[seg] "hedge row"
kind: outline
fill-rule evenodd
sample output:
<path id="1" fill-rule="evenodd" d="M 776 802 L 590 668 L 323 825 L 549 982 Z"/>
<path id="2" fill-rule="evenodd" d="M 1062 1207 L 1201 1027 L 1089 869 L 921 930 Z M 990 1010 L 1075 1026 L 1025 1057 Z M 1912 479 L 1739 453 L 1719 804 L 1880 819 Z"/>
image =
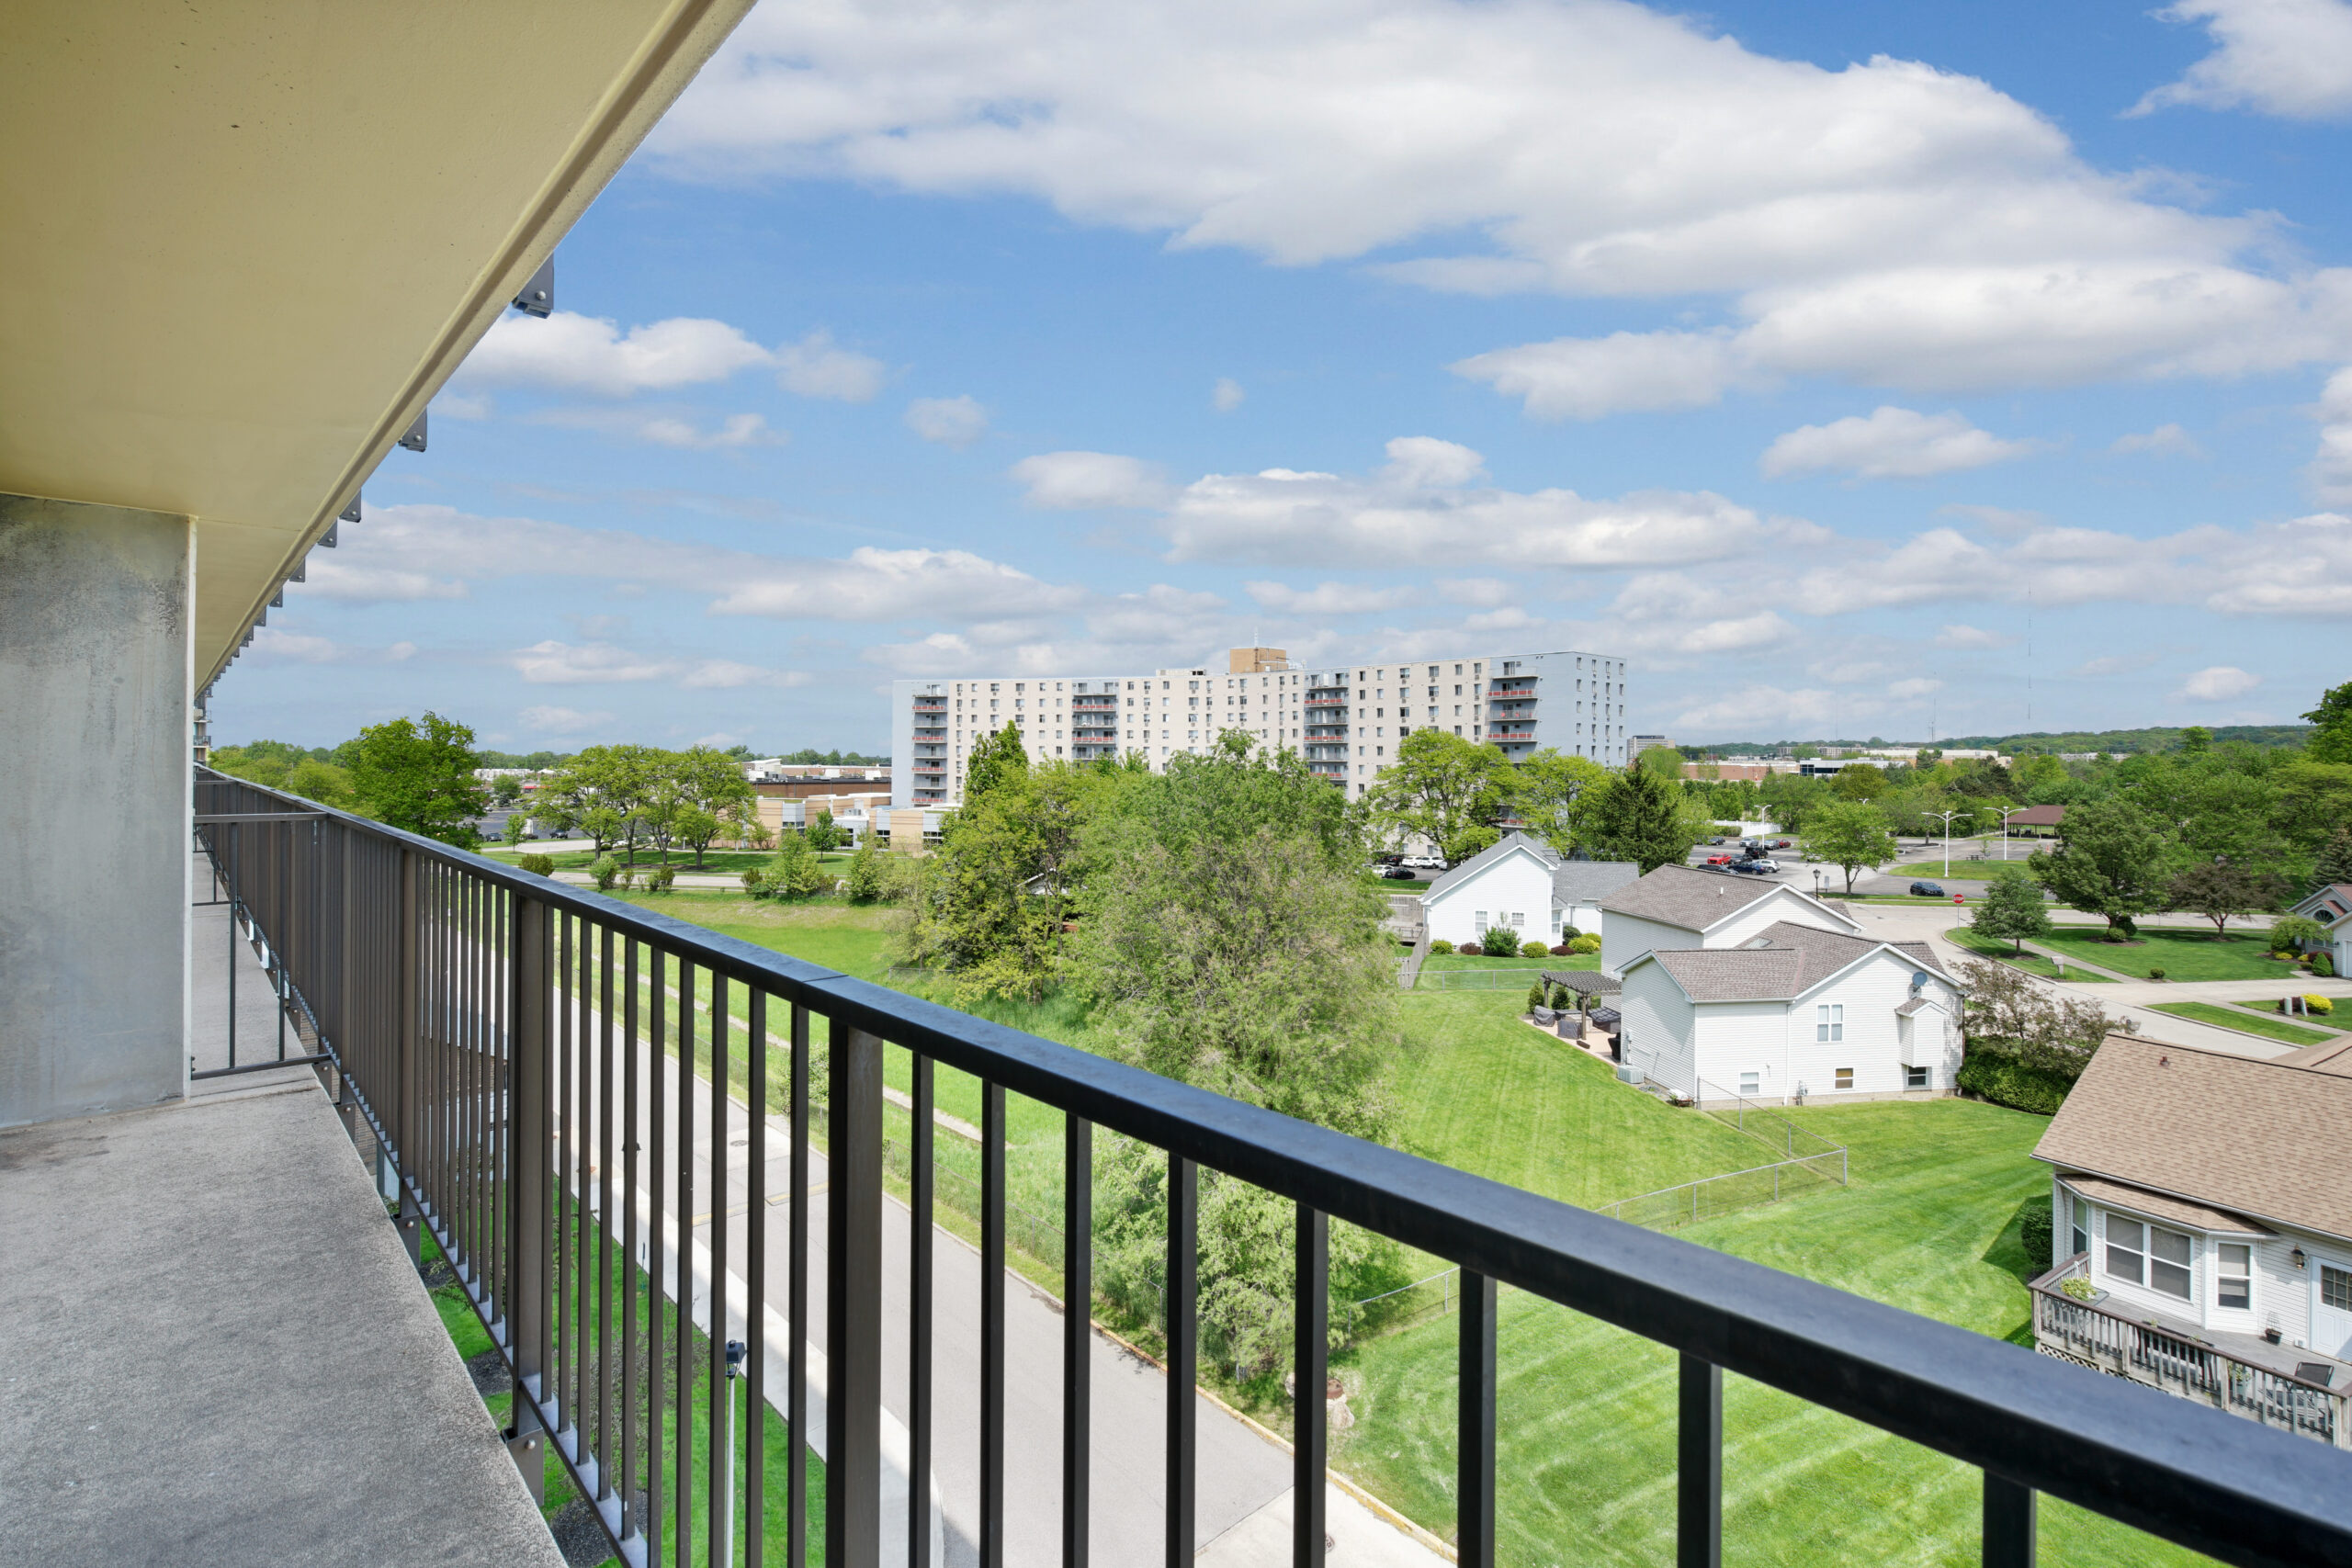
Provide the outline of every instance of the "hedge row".
<path id="1" fill-rule="evenodd" d="M 2039 1114 L 2054 1114 L 2074 1083 L 2070 1077 L 2026 1066 L 2007 1056 L 1984 1051 L 1972 1044 L 1965 1052 L 1956 1081 L 1958 1087 L 1992 1102 Z"/>

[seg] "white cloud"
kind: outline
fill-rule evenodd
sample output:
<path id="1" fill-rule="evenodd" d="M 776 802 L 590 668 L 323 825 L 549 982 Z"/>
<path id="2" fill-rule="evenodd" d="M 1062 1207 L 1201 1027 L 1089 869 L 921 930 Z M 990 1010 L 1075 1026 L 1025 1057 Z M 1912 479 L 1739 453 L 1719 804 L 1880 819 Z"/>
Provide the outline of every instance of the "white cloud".
<path id="1" fill-rule="evenodd" d="M 2159 455 L 2175 455 L 2200 458 L 2207 455 L 2199 445 L 2177 423 L 2167 423 L 2148 432 L 2128 434 L 2117 439 L 2109 449 L 2111 454 L 2125 455 L 2145 452 Z"/>
<path id="2" fill-rule="evenodd" d="M 469 394 L 446 389 L 432 400 L 431 411 L 435 417 L 469 422 L 490 419 L 495 412 L 494 400 L 486 393 Z"/>
<path id="3" fill-rule="evenodd" d="M 1076 220 L 1169 234 L 1176 246 L 1233 246 L 1288 266 L 1369 257 L 1389 276 L 1430 288 L 1487 291 L 1541 289 L 1589 298 L 1726 299 L 1723 321 L 1500 351 L 1462 362 L 1552 418 L 1702 404 L 1741 384 L 1806 374 L 1934 391 L 2129 377 L 2227 374 L 2352 356 L 2352 276 L 2296 263 L 2274 246 L 2275 219 L 2194 209 L 2160 180 L 2092 167 L 2052 121 L 1977 79 L 1883 56 L 1833 70 L 1757 53 L 1700 21 L 1611 0 L 1567 5 L 1429 0 L 1351 0 L 1276 8 L 1222 0 L 1087 7 L 1035 0 L 973 7 L 942 0 L 760 8 L 750 16 L 649 141 L 653 164 L 702 178 L 765 172 L 852 179 L 921 192 L 1034 196 Z M 2312 0 L 2194 0 L 2182 14 L 2237 27 L 2259 9 L 2333 26 L 2341 6 Z"/>
<path id="4" fill-rule="evenodd" d="M 1278 582 L 1252 581 L 1242 585 L 1253 601 L 1269 609 L 1287 614 L 1321 616 L 1361 614 L 1407 606 L 1422 595 L 1410 588 L 1385 588 L 1326 581 L 1308 591 L 1296 590 Z"/>
<path id="5" fill-rule="evenodd" d="M 1441 596 L 1449 602 L 1479 608 L 1494 608 L 1510 600 L 1511 589 L 1508 583 L 1494 578 L 1440 579 L 1435 585 Z"/>
<path id="6" fill-rule="evenodd" d="M 1173 492 L 1162 471 L 1156 466 L 1130 457 L 1087 451 L 1061 451 L 1033 456 L 1017 462 L 1008 470 L 1009 476 L 1025 487 L 1024 500 L 1035 506 L 1061 509 L 1150 507 L 1164 503 Z"/>
<path id="7" fill-rule="evenodd" d="M 674 318 L 632 327 L 625 335 L 613 321 L 559 311 L 542 319 L 513 312 L 499 318 L 459 369 L 458 379 L 469 387 L 511 385 L 619 397 L 724 379 L 741 370 L 773 362 L 769 352 L 728 323 L 711 319 Z"/>
<path id="8" fill-rule="evenodd" d="M 2316 411 L 2321 425 L 2318 449 L 2305 474 L 2319 500 L 2329 504 L 2352 503 L 2352 367 L 2335 372 L 2326 384 Z"/>
<path id="9" fill-rule="evenodd" d="M 678 682 L 685 689 L 731 690 L 755 686 L 777 689 L 790 689 L 810 684 L 814 678 L 805 671 L 775 670 L 723 660 L 703 660 L 687 665 Z"/>
<path id="10" fill-rule="evenodd" d="M 2069 672 L 2075 675 L 2091 678 L 2101 678 L 2132 673 L 2147 668 L 2158 661 L 2162 655 L 2153 652 L 2143 652 L 2135 654 L 2100 656 L 2086 661 Z"/>
<path id="11" fill-rule="evenodd" d="M 986 431 L 989 420 L 985 407 L 967 394 L 949 399 L 913 399 L 904 413 L 907 426 L 926 441 L 958 446 L 967 446 Z"/>
<path id="12" fill-rule="evenodd" d="M 878 395 L 887 378 L 887 367 L 880 360 L 835 346 L 829 332 L 819 328 L 796 344 L 780 346 L 775 358 L 779 367 L 778 383 L 786 389 L 805 397 L 832 399 L 852 402 L 865 402 Z"/>
<path id="13" fill-rule="evenodd" d="M 526 729 L 555 736 L 571 736 L 616 723 L 616 715 L 605 710 L 584 711 L 562 706 L 538 705 L 524 708 L 518 715 L 519 721 Z"/>
<path id="14" fill-rule="evenodd" d="M 1499 564 L 1519 571 L 1548 567 L 1606 570 L 1715 560 L 1762 549 L 1825 541 L 1826 531 L 1796 520 L 1768 519 L 1712 492 L 1646 491 L 1611 501 L 1589 500 L 1566 489 L 1519 492 L 1470 483 L 1484 473 L 1481 455 L 1453 443 L 1409 436 L 1388 443 L 1389 463 L 1374 475 L 1359 478 L 1278 468 L 1252 475 L 1210 474 L 1183 488 L 1168 509 L 1164 522 L 1171 559 L 1346 562 L 1359 566 Z"/>
<path id="15" fill-rule="evenodd" d="M 1827 725 L 1839 718 L 1851 719 L 1872 711 L 1870 705 L 1837 693 L 1813 688 L 1788 689 L 1762 684 L 1749 684 L 1713 701 L 1686 708 L 1672 722 L 1682 730 L 1734 729 L 1746 734 L 1774 726 L 1811 727 Z"/>
<path id="16" fill-rule="evenodd" d="M 684 449 L 711 450 L 775 443 L 782 438 L 767 429 L 764 417 L 752 412 L 729 415 L 718 428 L 706 432 L 683 418 L 659 417 L 643 423 L 638 433 L 649 442 Z"/>
<path id="17" fill-rule="evenodd" d="M 2327 119 L 2352 114 L 2352 7 L 2338 0 L 2184 0 L 2154 14 L 2176 23 L 2204 23 L 2219 48 L 2191 66 L 2180 81 L 2150 91 L 2131 112 L 2141 114 L 2177 103 L 2214 108 L 2244 107 L 2294 119 Z"/>
<path id="18" fill-rule="evenodd" d="M 1851 416 L 1823 425 L 1804 425 L 1776 437 L 1761 457 L 1761 471 L 1771 477 L 1816 472 L 1848 472 L 1862 478 L 1918 478 L 1979 468 L 2028 456 L 2038 448 L 2032 441 L 2000 439 L 1978 428 L 1956 411 L 1930 416 L 1905 408 L 1883 405 L 1868 416 Z"/>
<path id="19" fill-rule="evenodd" d="M 1229 378 L 1221 378 L 1215 383 L 1211 397 L 1212 406 L 1220 413 L 1228 412 L 1238 407 L 1248 395 L 1238 382 Z"/>
<path id="20" fill-rule="evenodd" d="M 380 649 L 359 647 L 316 635 L 295 632 L 279 627 L 262 626 L 255 630 L 252 651 L 263 662 L 293 662 L 313 664 L 362 664 L 403 662 L 415 655 L 417 649 L 413 641 L 401 640 Z"/>
<path id="21" fill-rule="evenodd" d="M 2009 646 L 2013 638 L 1962 623 L 1943 626 L 1934 640 L 1937 647 L 1954 649 L 1992 649 Z"/>
<path id="22" fill-rule="evenodd" d="M 2233 666 L 2216 666 L 2199 671 L 2187 678 L 2175 696 L 2202 702 L 2229 701 L 2247 694 L 2261 683 L 2261 678 Z"/>
<path id="23" fill-rule="evenodd" d="M 1925 678 L 1911 678 L 1894 682 L 1887 689 L 1889 697 L 1900 702 L 1915 702 L 1940 690 L 1945 682 L 1939 680 Z"/>
<path id="24" fill-rule="evenodd" d="M 668 682 L 687 689 L 733 689 L 752 686 L 787 688 L 807 684 L 811 678 L 804 672 L 772 670 L 723 660 L 697 660 L 641 654 L 606 643 L 571 645 L 547 639 L 511 655 L 514 665 L 526 682 L 538 684 L 592 684 Z"/>

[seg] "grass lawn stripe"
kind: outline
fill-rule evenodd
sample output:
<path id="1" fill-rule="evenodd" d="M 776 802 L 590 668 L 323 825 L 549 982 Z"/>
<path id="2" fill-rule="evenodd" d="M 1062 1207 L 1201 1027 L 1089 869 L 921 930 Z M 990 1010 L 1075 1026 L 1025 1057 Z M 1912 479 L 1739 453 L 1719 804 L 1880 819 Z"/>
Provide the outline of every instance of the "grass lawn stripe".
<path id="1" fill-rule="evenodd" d="M 2031 953 L 2017 953 L 2007 940 L 1985 937 L 1965 926 L 1944 931 L 1944 939 L 1975 955 L 2004 964 L 2044 978 L 2061 978 L 2053 961 Z M 2084 964 L 2075 964 L 2062 976 L 2070 982 L 2113 983 L 2110 976 L 2096 973 Z"/>
<path id="2" fill-rule="evenodd" d="M 2211 931 L 2142 926 L 2138 943 L 2110 943 L 2099 938 L 2106 927 L 2072 924 L 2057 927 L 2052 935 L 2033 940 L 2043 948 L 2136 978 L 2154 967 L 2163 967 L 2168 979 L 2186 981 L 2258 979 L 2291 980 L 2296 973 L 2291 964 L 2267 958 L 2267 936 L 2232 931 L 2225 940 L 2216 940 Z"/>
<path id="3" fill-rule="evenodd" d="M 2233 1029 L 2300 1046 L 2325 1043 L 2337 1038 L 2337 1033 L 2292 1024 L 2277 1016 L 2200 1002 L 2151 1003 L 2154 1010 L 2228 1029 Z"/>

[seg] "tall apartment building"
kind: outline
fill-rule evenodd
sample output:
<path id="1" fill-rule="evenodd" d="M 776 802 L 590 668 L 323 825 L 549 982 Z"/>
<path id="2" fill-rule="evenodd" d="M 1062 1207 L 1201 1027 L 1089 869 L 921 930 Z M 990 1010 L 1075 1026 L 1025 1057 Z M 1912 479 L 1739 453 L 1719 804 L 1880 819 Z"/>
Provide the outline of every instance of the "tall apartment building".
<path id="1" fill-rule="evenodd" d="M 1413 730 L 1435 728 L 1525 757 L 1544 746 L 1619 767 L 1628 759 L 1623 660 L 1575 651 L 1302 666 L 1277 648 L 1229 649 L 1225 668 L 1161 669 L 1145 674 L 1033 675 L 896 681 L 891 693 L 892 801 L 898 807 L 958 803 L 969 750 L 982 736 L 1013 724 L 1030 758 L 1080 761 L 1139 752 L 1155 772 L 1175 755 L 1207 750 L 1224 729 L 1244 730 L 1261 747 L 1298 750 L 1312 769 L 1359 795 L 1395 755 L 1396 744 Z"/>

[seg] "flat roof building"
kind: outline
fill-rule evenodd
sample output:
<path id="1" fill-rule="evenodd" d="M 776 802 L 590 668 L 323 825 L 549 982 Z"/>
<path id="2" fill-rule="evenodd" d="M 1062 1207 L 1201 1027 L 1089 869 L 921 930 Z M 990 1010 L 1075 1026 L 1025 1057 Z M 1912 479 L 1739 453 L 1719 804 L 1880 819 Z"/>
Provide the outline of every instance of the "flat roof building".
<path id="1" fill-rule="evenodd" d="M 892 803 L 904 806 L 958 803 L 971 747 L 984 735 L 1013 724 L 1030 758 L 1080 761 L 1138 754 L 1157 772 L 1174 755 L 1208 750 L 1225 729 L 1243 731 L 1261 749 L 1298 750 L 1314 771 L 1360 796 L 1411 730 L 1436 728 L 1524 758 L 1544 746 L 1618 767 L 1627 761 L 1625 666 L 1617 657 L 1573 651 L 1301 664 L 1279 649 L 1249 647 L 1198 667 L 1130 674 L 1016 675 L 896 681 L 891 691 Z"/>

